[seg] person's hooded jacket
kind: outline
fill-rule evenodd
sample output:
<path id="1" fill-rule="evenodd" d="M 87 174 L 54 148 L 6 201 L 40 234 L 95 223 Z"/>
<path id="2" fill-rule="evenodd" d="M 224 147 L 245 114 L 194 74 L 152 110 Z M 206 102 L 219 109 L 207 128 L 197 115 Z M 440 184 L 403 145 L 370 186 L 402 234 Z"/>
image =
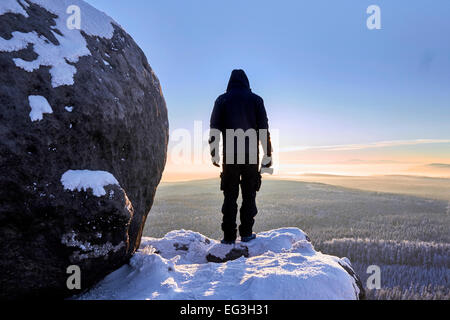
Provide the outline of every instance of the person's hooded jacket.
<path id="1" fill-rule="evenodd" d="M 226 130 L 231 129 L 236 130 L 241 128 L 244 132 L 250 129 L 254 129 L 258 134 L 258 142 L 259 140 L 259 129 L 267 129 L 268 140 L 267 149 L 263 147 L 267 156 L 271 157 L 271 149 L 268 121 L 263 99 L 251 91 L 249 81 L 244 71 L 240 69 L 232 71 L 228 84 L 227 91 L 218 97 L 215 103 L 210 122 L 210 128 L 220 130 L 223 137 L 223 157 L 225 163 L 226 137 Z M 258 150 L 249 150 L 249 145 L 247 139 L 245 154 L 253 152 L 259 155 Z M 235 142 L 235 154 L 236 152 L 236 140 Z"/>

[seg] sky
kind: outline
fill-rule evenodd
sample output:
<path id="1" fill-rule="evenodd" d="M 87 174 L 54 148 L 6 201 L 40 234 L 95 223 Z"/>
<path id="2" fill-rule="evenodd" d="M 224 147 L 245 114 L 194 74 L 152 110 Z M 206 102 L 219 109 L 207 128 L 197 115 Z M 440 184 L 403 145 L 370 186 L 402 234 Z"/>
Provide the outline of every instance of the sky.
<path id="1" fill-rule="evenodd" d="M 388 174 L 420 167 L 423 172 L 445 167 L 430 164 L 450 164 L 450 0 L 406 0 L 386 1 L 376 0 L 306 1 L 288 0 L 275 2 L 262 0 L 230 1 L 197 0 L 193 1 L 169 0 L 87 0 L 91 4 L 114 18 L 134 39 L 143 50 L 160 80 L 168 108 L 171 137 L 180 129 L 188 129 L 194 137 L 194 121 L 202 121 L 202 131 L 208 129 L 210 115 L 215 99 L 224 92 L 232 69 L 241 68 L 246 71 L 253 91 L 264 98 L 271 129 L 279 130 L 277 173 L 288 175 L 302 173 L 371 174 Z M 190 173 L 192 177 L 218 174 L 208 163 L 177 165 L 173 164 L 171 151 L 181 140 L 169 143 L 168 163 L 165 176 L 175 179 Z M 368 6 L 374 4 L 380 7 L 381 29 L 369 30 L 366 24 Z M 450 174 L 450 166 L 439 175 Z"/>

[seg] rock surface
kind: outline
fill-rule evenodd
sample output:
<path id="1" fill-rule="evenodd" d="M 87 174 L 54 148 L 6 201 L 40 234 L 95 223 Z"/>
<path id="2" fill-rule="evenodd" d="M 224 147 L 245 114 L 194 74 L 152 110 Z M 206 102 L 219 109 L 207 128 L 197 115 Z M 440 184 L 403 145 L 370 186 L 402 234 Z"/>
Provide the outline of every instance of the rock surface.
<path id="1" fill-rule="evenodd" d="M 219 243 L 218 244 L 209 249 L 205 259 L 209 262 L 221 263 L 234 260 L 243 257 L 248 257 L 249 255 L 248 247 L 242 244 L 234 245 L 226 245 Z"/>
<path id="2" fill-rule="evenodd" d="M 9 299 L 30 297 L 65 296 L 75 293 L 66 288 L 67 266 L 78 265 L 81 270 L 81 289 L 87 288 L 126 262 L 139 246 L 142 230 L 165 165 L 168 136 L 168 121 L 166 107 L 159 82 L 142 51 L 125 31 L 107 16 L 80 0 L 33 0 L 21 1 L 9 0 L 0 2 L 0 103 L 2 110 L 0 117 L 0 276 L 1 298 Z M 71 4 L 81 8 L 81 29 L 69 29 L 66 23 L 69 16 L 66 11 Z M 69 172 L 78 172 L 67 181 L 62 177 Z"/>
<path id="3" fill-rule="evenodd" d="M 331 256 L 315 251 L 306 234 L 298 228 L 283 228 L 259 233 L 256 239 L 244 244 L 239 242 L 234 245 L 223 245 L 196 232 L 181 230 L 169 232 L 163 239 L 143 238 L 140 249 L 132 258 L 129 263 L 109 275 L 88 292 L 75 298 L 84 299 L 224 299 L 240 300 L 267 299 L 275 300 L 282 299 L 290 300 L 303 299 L 357 299 L 364 298 L 364 290 L 348 259 Z M 247 251 L 248 256 L 227 261 L 226 256 L 235 249 Z M 208 256 L 213 252 L 217 259 L 223 259 L 223 263 L 208 262 Z"/>

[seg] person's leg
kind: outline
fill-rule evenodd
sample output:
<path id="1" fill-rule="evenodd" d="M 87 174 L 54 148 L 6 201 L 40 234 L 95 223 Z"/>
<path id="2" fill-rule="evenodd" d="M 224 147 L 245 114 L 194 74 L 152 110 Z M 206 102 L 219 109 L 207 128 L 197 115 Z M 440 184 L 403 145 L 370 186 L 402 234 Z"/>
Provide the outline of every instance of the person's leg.
<path id="1" fill-rule="evenodd" d="M 243 165 L 242 172 L 241 188 L 242 192 L 242 204 L 240 210 L 240 218 L 241 224 L 239 227 L 239 232 L 241 237 L 247 237 L 252 235 L 252 231 L 254 223 L 254 218 L 257 213 L 256 201 L 255 200 L 258 187 L 258 183 L 260 178 L 260 174 L 258 170 L 258 165 Z"/>
<path id="2" fill-rule="evenodd" d="M 237 165 L 223 165 L 223 171 L 221 174 L 221 189 L 224 194 L 224 200 L 222 208 L 223 218 L 222 225 L 222 229 L 224 233 L 224 241 L 232 241 L 236 240 L 236 232 L 237 200 L 239 193 L 239 186 L 240 176 L 239 169 Z"/>

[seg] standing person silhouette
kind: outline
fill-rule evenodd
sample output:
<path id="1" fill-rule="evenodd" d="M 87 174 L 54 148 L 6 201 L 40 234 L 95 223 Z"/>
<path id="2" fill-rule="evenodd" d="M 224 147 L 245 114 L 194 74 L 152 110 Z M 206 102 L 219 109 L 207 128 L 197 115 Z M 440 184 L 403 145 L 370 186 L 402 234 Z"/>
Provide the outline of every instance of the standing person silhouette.
<path id="1" fill-rule="evenodd" d="M 210 139 L 211 153 L 213 165 L 220 167 L 219 144 L 221 135 L 223 139 L 223 147 L 222 154 L 223 160 L 221 178 L 221 189 L 224 195 L 222 210 L 223 217 L 222 226 L 224 237 L 221 242 L 225 244 L 235 244 L 237 233 L 236 219 L 237 215 L 237 202 L 240 185 L 242 194 L 242 204 L 240 210 L 240 220 L 239 233 L 243 242 L 247 242 L 257 237 L 252 231 L 257 210 L 255 199 L 261 184 L 261 174 L 259 170 L 259 141 L 264 151 L 264 156 L 262 160 L 262 168 L 268 168 L 272 166 L 272 150 L 268 128 L 268 120 L 263 99 L 251 91 L 248 78 L 242 69 L 232 71 L 226 92 L 218 97 L 215 103 L 210 122 Z"/>

